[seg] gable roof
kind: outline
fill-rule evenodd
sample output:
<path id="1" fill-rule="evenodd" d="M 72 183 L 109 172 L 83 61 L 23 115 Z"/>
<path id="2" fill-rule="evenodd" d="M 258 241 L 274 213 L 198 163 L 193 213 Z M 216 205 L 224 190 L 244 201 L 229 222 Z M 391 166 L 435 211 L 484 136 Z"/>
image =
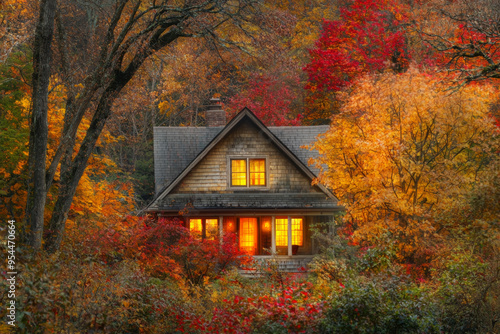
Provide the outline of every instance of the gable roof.
<path id="1" fill-rule="evenodd" d="M 201 152 L 225 127 L 154 127 L 154 152 L 155 192 L 158 194 L 164 187 L 172 182 Z M 318 152 L 302 148 L 302 146 L 312 144 L 320 134 L 325 133 L 329 128 L 328 124 L 319 126 L 273 126 L 267 127 L 293 154 L 317 176 L 320 171 L 316 168 L 308 165 L 309 159 L 318 157 Z"/>
<path id="2" fill-rule="evenodd" d="M 311 179 L 317 176 L 318 170 L 308 166 L 309 158 L 318 156 L 317 152 L 301 148 L 302 146 L 311 144 L 319 134 L 326 132 L 330 126 L 267 127 L 246 107 L 240 112 L 224 127 L 209 127 L 203 128 L 181 127 L 154 127 L 155 171 L 156 197 L 146 209 L 157 207 L 156 203 L 166 197 L 196 165 L 238 124 L 246 117 L 275 144 L 282 153 L 286 156 L 306 175 Z M 317 184 L 318 188 L 329 197 L 336 200 L 334 195 L 323 185 Z"/>

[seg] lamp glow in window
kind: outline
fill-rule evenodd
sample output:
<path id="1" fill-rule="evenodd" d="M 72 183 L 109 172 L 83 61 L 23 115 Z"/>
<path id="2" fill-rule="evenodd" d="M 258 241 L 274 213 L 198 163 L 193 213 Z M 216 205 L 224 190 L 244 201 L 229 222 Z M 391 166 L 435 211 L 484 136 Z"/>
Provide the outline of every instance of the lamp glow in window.
<path id="1" fill-rule="evenodd" d="M 236 232 L 236 222 L 235 218 L 231 217 L 226 217 L 224 218 L 223 227 L 223 232 L 229 232 L 233 233 Z"/>
<path id="2" fill-rule="evenodd" d="M 240 241 L 240 249 L 246 251 L 248 254 L 253 255 L 256 253 L 257 233 L 257 218 L 240 218 L 240 233 L 239 237 Z"/>
<path id="3" fill-rule="evenodd" d="M 271 220 L 268 218 L 263 218 L 262 221 L 262 226 L 261 228 L 263 232 L 267 232 L 271 231 Z"/>
<path id="4" fill-rule="evenodd" d="M 292 245 L 304 246 L 303 245 L 303 219 L 301 218 L 292 218 Z"/>
<path id="5" fill-rule="evenodd" d="M 276 226 L 276 246 L 288 246 L 288 219 L 286 218 L 276 218 L 275 222 Z"/>

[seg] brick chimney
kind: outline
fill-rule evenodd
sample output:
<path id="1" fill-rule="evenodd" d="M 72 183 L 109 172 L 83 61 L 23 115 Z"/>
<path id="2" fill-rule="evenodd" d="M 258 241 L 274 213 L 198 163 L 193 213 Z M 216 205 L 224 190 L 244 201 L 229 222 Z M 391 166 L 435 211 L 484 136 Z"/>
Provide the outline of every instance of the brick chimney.
<path id="1" fill-rule="evenodd" d="M 205 113 L 206 127 L 222 127 L 226 125 L 226 111 L 222 110 L 221 103 L 219 98 L 210 98 L 210 106 L 209 104 Z"/>

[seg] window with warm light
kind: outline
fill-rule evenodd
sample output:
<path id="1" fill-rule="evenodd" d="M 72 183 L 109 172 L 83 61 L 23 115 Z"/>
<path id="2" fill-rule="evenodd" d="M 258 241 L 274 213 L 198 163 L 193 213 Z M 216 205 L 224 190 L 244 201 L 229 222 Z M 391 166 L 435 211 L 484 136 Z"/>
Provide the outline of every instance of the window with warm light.
<path id="1" fill-rule="evenodd" d="M 288 218 L 276 218 L 275 222 L 276 226 L 276 246 L 288 246 Z M 292 218 L 291 223 L 292 245 L 303 246 L 303 218 Z"/>
<path id="2" fill-rule="evenodd" d="M 205 222 L 205 230 L 206 228 L 205 234 L 207 239 L 215 239 L 218 233 L 218 219 L 206 219 Z"/>
<path id="3" fill-rule="evenodd" d="M 249 169 L 250 182 L 250 186 L 264 186 L 266 185 L 265 168 L 265 160 L 263 159 L 251 159 L 249 160 L 250 164 Z"/>
<path id="4" fill-rule="evenodd" d="M 256 253 L 257 237 L 257 218 L 240 218 L 240 233 L 239 237 L 240 243 L 240 249 L 244 250 L 249 254 L 253 255 Z"/>
<path id="5" fill-rule="evenodd" d="M 199 237 L 201 237 L 202 233 L 202 219 L 190 219 L 189 222 L 189 229 L 191 233 Z"/>
<path id="6" fill-rule="evenodd" d="M 276 246 L 288 246 L 288 219 L 286 218 L 276 218 L 275 222 L 276 230 Z"/>
<path id="7" fill-rule="evenodd" d="M 231 186 L 236 187 L 266 187 L 266 159 L 254 159 L 246 158 L 244 159 L 231 159 Z"/>
<path id="8" fill-rule="evenodd" d="M 199 218 L 193 218 L 189 220 L 189 229 L 192 234 L 199 238 L 214 239 L 218 236 L 218 218 L 205 218 L 207 219 Z"/>
<path id="9" fill-rule="evenodd" d="M 246 186 L 247 184 L 247 168 L 246 159 L 235 159 L 231 160 L 231 185 L 234 186 Z"/>
<path id="10" fill-rule="evenodd" d="M 292 218 L 292 245 L 304 246 L 303 245 L 303 219 L 301 218 Z"/>

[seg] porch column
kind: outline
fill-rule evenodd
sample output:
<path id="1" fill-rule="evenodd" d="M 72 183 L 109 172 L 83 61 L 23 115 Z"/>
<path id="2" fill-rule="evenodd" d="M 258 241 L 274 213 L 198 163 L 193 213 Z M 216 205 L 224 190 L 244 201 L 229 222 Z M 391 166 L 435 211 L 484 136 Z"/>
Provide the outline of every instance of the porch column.
<path id="1" fill-rule="evenodd" d="M 288 256 L 292 256 L 292 221 L 290 216 L 288 216 Z"/>
<path id="2" fill-rule="evenodd" d="M 223 235 L 223 217 L 221 216 L 220 215 L 218 223 L 219 231 L 220 242 L 222 243 Z"/>
<path id="3" fill-rule="evenodd" d="M 275 255 L 276 253 L 276 239 L 275 216 L 272 216 L 272 223 L 271 228 L 272 240 L 271 251 L 272 255 Z"/>

